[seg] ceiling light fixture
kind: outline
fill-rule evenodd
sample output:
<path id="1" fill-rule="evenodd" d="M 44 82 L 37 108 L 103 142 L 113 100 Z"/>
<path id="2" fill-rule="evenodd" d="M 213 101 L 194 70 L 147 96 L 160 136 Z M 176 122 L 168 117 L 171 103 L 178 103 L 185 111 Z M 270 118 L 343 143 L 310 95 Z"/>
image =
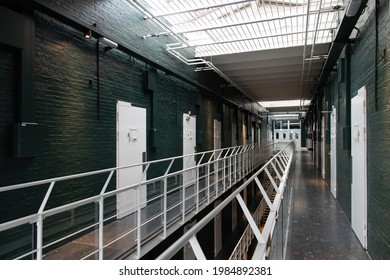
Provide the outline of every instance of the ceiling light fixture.
<path id="1" fill-rule="evenodd" d="M 104 37 L 100 37 L 99 40 L 99 42 L 105 45 L 110 48 L 114 49 L 118 47 L 118 44 L 115 42 L 111 40 Z"/>
<path id="2" fill-rule="evenodd" d="M 92 37 L 92 32 L 89 28 L 88 30 L 85 30 L 84 33 L 84 38 L 89 39 L 93 38 Z"/>

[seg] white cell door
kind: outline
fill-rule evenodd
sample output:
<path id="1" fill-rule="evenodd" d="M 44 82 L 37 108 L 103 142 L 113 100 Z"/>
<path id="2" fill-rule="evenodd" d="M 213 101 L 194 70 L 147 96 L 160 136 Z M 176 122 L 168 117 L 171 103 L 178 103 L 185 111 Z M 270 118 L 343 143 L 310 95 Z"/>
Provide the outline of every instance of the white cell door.
<path id="1" fill-rule="evenodd" d="M 352 133 L 351 142 L 352 170 L 351 203 L 352 215 L 352 227 L 363 247 L 367 249 L 367 141 L 366 106 L 366 88 L 362 87 L 358 92 L 358 95 L 352 98 L 351 107 L 351 125 Z"/>
<path id="2" fill-rule="evenodd" d="M 331 180 L 330 178 L 331 184 L 331 192 L 335 199 L 337 196 L 337 144 L 337 120 L 336 109 L 334 106 L 331 115 L 331 137 L 330 158 L 330 162 Z"/>
<path id="3" fill-rule="evenodd" d="M 183 158 L 183 169 L 194 167 L 196 163 L 194 155 L 193 155 L 196 151 L 196 117 L 188 114 L 183 114 L 183 155 L 191 155 Z M 196 173 L 194 169 L 183 173 L 183 183 L 185 186 L 193 184 L 196 178 L 195 177 Z"/>
<path id="4" fill-rule="evenodd" d="M 143 158 L 146 153 L 146 109 L 132 106 L 130 103 L 122 102 L 118 101 L 117 106 L 117 166 L 126 166 L 141 163 L 143 162 Z M 134 189 L 117 194 L 117 213 L 119 219 L 124 217 L 132 213 L 136 210 L 137 205 L 144 205 L 146 201 L 146 187 L 142 186 L 139 193 Z M 117 190 L 140 182 L 145 179 L 143 176 L 143 167 L 142 165 L 134 167 L 117 170 Z"/>

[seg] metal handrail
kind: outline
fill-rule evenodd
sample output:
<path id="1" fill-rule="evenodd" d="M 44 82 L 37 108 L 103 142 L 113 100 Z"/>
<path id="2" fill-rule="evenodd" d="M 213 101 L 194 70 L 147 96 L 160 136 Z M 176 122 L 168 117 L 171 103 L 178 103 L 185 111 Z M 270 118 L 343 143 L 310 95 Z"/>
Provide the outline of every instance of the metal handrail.
<path id="1" fill-rule="evenodd" d="M 258 242 L 253 258 L 256 259 L 265 259 L 266 251 L 266 246 L 267 240 L 271 237 L 273 228 L 274 227 L 281 200 L 295 148 L 295 142 L 291 142 L 274 156 L 253 175 L 225 199 L 220 203 L 202 219 L 199 221 L 182 236 L 160 255 L 158 256 L 157 260 L 169 259 L 188 242 L 197 243 L 196 234 L 222 211 L 233 199 L 237 199 L 247 219 Z M 279 159 L 286 162 L 286 166 L 283 170 L 283 174 L 278 187 L 273 185 L 277 193 L 273 203 L 266 201 L 271 210 L 262 232 L 261 233 L 252 216 L 245 205 L 240 194 L 248 185 L 255 181 L 263 195 L 263 197 L 266 195 L 265 190 L 257 178 L 272 162 L 275 162 Z M 204 259 L 204 254 L 202 250 L 199 246 L 191 246 L 197 259 Z"/>
<path id="2" fill-rule="evenodd" d="M 24 252 L 16 258 L 36 255 L 36 259 L 42 259 L 44 254 L 43 250 L 67 239 L 72 239 L 74 235 L 90 231 L 92 226 L 97 226 L 99 235 L 98 248 L 89 254 L 99 253 L 99 259 L 104 259 L 103 250 L 109 246 L 110 242 L 105 244 L 103 239 L 104 233 L 104 225 L 111 220 L 118 217 L 118 214 L 104 217 L 104 200 L 134 189 L 140 197 L 140 187 L 160 183 L 163 189 L 159 194 L 147 199 L 145 205 L 157 200 L 163 201 L 164 209 L 146 221 L 141 221 L 141 211 L 145 207 L 139 203 L 133 207 L 132 211 L 136 214 L 137 225 L 122 236 L 130 232 L 138 235 L 134 241 L 137 248 L 134 258 L 139 258 L 148 251 L 142 248 L 146 241 L 141 238 L 141 227 L 148 223 L 152 223 L 154 219 L 162 218 L 162 238 L 166 238 L 170 232 L 169 223 L 175 220 L 168 220 L 168 212 L 182 207 L 181 221 L 185 222 L 215 199 L 239 180 L 245 176 L 272 154 L 272 142 L 265 145 L 255 144 L 225 148 L 156 160 L 142 163 L 110 168 L 31 182 L 0 187 L 0 193 L 5 193 L 9 191 L 24 190 L 35 186 L 50 185 L 43 200 L 37 212 L 27 216 L 4 222 L 0 226 L 0 232 L 12 229 L 25 224 L 35 224 L 37 231 L 35 239 L 38 246 L 28 253 Z M 76 232 L 72 232 L 54 241 L 45 243 L 43 239 L 44 233 L 43 222 L 48 217 L 65 212 L 90 203 L 98 204 L 98 220 L 93 225 L 89 225 Z M 56 186 L 57 182 L 109 173 L 98 195 L 94 195 L 48 209 L 44 209 L 52 195 L 52 191 Z M 145 167 L 141 178 L 137 183 L 118 189 L 107 191 L 108 186 L 115 172 L 123 169 L 132 168 L 138 166 Z M 193 182 L 177 184 L 174 189 L 168 189 L 168 177 L 180 181 L 185 172 L 196 172 L 197 175 Z M 150 166 L 164 162 L 169 164 L 163 175 L 150 178 L 146 180 L 147 172 Z M 195 166 L 177 171 L 172 171 L 171 169 L 175 161 L 184 160 L 189 157 L 193 157 L 196 161 Z M 174 196 L 175 192 L 182 192 L 181 198 L 178 202 L 168 206 L 168 198 Z M 196 184 L 196 191 L 189 193 L 189 189 Z M 265 158 L 254 157 L 255 154 L 263 154 Z M 205 181 L 203 186 L 198 185 L 200 180 Z M 212 176 L 216 175 L 217 179 L 213 181 Z M 213 157 L 218 152 L 217 160 Z M 192 199 L 195 205 L 191 204 Z"/>

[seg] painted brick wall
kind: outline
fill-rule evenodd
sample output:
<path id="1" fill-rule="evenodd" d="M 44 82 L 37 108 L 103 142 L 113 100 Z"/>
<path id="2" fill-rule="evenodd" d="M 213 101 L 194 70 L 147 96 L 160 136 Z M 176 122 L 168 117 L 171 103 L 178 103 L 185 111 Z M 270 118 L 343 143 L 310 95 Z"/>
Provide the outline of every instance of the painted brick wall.
<path id="1" fill-rule="evenodd" d="M 0 173 L 0 186 L 32 181 L 116 166 L 116 100 L 122 100 L 147 109 L 147 128 L 157 128 L 155 148 L 148 147 L 148 159 L 153 159 L 178 155 L 182 154 L 182 114 L 191 111 L 199 115 L 202 133 L 198 150 L 208 150 L 213 148 L 213 120 L 221 116 L 218 108 L 221 104 L 221 99 L 214 97 L 209 93 L 163 72 L 157 71 L 158 90 L 152 94 L 143 92 L 143 72 L 149 68 L 145 63 L 135 60 L 118 50 L 105 51 L 102 45 L 97 51 L 95 39 L 85 40 L 80 30 L 76 30 L 40 12 L 35 12 L 35 33 L 36 121 L 45 127 L 44 152 L 41 156 L 28 159 L 16 159 L 11 156 L 12 144 L 11 127 L 15 120 L 15 58 L 11 50 L 0 47 Z M 126 1 L 83 1 L 47 1 L 92 24 L 96 23 L 98 28 L 134 49 L 141 51 L 144 56 L 193 80 L 204 81 L 207 87 L 219 92 L 221 80 L 219 76 L 210 72 L 198 74 L 190 67 L 173 58 L 165 52 L 164 47 L 168 39 L 163 37 L 144 40 L 140 36 L 159 31 L 155 25 L 143 19 L 141 14 L 133 10 Z M 36 212 L 48 186 L 41 186 L 22 192 L 15 192 L 0 196 L 0 222 Z M 105 180 L 105 176 L 97 176 L 89 180 L 80 179 L 65 183 L 57 183 L 47 207 L 53 207 L 98 193 Z M 54 216 L 44 221 L 49 233 L 45 237 L 45 242 L 62 233 L 92 222 L 94 218 L 95 205 L 91 204 L 72 212 Z M 0 234 L 0 259 L 12 257 L 9 253 L 14 247 L 22 249 L 34 247 L 34 241 L 26 237 L 35 229 L 27 227 L 13 232 L 4 232 Z M 107 215 L 115 211 L 115 200 L 107 200 Z M 100 79 L 100 92 L 98 97 L 97 71 Z M 108 188 L 115 188 L 115 178 Z M 99 58 L 99 70 L 97 64 L 97 54 Z M 158 117 L 151 116 L 157 112 Z"/>
<path id="2" fill-rule="evenodd" d="M 351 184 L 352 180 L 351 152 L 349 148 L 344 145 L 344 137 L 348 140 L 348 135 L 344 135 L 345 129 L 349 129 L 350 123 L 348 115 L 350 111 L 350 107 L 347 101 L 348 96 L 347 89 L 347 84 L 348 74 L 345 67 L 344 72 L 333 76 L 334 102 L 337 112 L 336 111 L 337 117 L 337 198 L 348 219 L 351 220 Z M 344 75 L 344 79 L 341 81 L 338 80 L 338 75 Z M 342 71 L 341 66 L 339 66 L 338 71 Z M 344 52 L 341 56 L 346 59 Z"/>
<path id="3" fill-rule="evenodd" d="M 389 68 L 390 28 L 389 1 L 379 0 L 378 34 L 377 81 L 375 77 L 375 63 L 376 55 L 375 51 L 376 39 L 375 0 L 370 0 L 357 25 L 359 31 L 357 39 L 351 46 L 351 68 L 350 72 L 351 86 L 350 93 L 352 98 L 356 95 L 358 90 L 363 86 L 367 86 L 367 126 L 368 180 L 367 184 L 368 190 L 367 200 L 368 204 L 368 252 L 373 259 L 390 259 L 390 253 L 390 203 L 390 188 L 388 183 L 390 179 L 389 167 L 390 163 L 389 151 L 390 147 L 390 134 L 388 128 L 390 124 L 390 73 Z M 338 125 L 337 136 L 339 140 L 337 146 L 337 198 L 348 218 L 351 219 L 351 163 L 350 150 L 343 149 L 342 137 L 343 137 L 342 127 L 348 125 L 347 88 L 344 82 L 339 83 L 334 76 L 331 82 L 333 86 L 334 103 L 338 111 Z M 377 98 L 374 94 L 377 89 Z"/>
<path id="4" fill-rule="evenodd" d="M 367 134 L 368 178 L 368 196 L 367 200 L 368 206 L 368 251 L 373 259 L 390 259 L 390 218 L 389 214 L 390 210 L 390 188 L 388 183 L 390 179 L 389 166 L 390 168 L 390 159 L 389 155 L 390 147 L 390 136 L 389 132 L 390 118 L 390 80 L 389 61 L 390 57 L 388 51 L 390 48 L 390 16 L 389 1 L 380 0 L 378 26 L 378 35 L 377 79 L 375 80 L 375 34 L 375 18 L 373 14 L 374 1 L 370 1 L 367 13 L 372 13 L 362 27 L 362 38 L 361 43 L 357 45 L 353 55 L 352 74 L 352 93 L 356 94 L 357 90 L 363 85 L 367 85 Z M 387 48 L 386 56 L 380 58 L 381 52 Z M 375 96 L 375 82 L 377 86 L 377 99 Z M 364 56 L 366 58 L 365 62 L 361 61 Z"/>

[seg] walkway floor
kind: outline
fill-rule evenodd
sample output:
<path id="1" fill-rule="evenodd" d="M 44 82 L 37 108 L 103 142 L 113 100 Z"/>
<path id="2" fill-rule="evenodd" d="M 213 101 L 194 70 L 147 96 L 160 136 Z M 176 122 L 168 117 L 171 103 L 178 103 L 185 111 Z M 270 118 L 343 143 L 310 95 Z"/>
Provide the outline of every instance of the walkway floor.
<path id="1" fill-rule="evenodd" d="M 307 151 L 302 151 L 295 154 L 295 163 L 292 167 L 290 174 L 291 181 L 293 185 L 293 198 L 291 211 L 290 230 L 290 236 L 286 251 L 286 258 L 296 260 L 335 260 L 352 260 L 370 259 L 368 255 L 359 242 L 352 229 L 349 221 L 345 215 L 337 201 L 333 197 L 328 186 L 314 166 L 311 152 Z"/>

